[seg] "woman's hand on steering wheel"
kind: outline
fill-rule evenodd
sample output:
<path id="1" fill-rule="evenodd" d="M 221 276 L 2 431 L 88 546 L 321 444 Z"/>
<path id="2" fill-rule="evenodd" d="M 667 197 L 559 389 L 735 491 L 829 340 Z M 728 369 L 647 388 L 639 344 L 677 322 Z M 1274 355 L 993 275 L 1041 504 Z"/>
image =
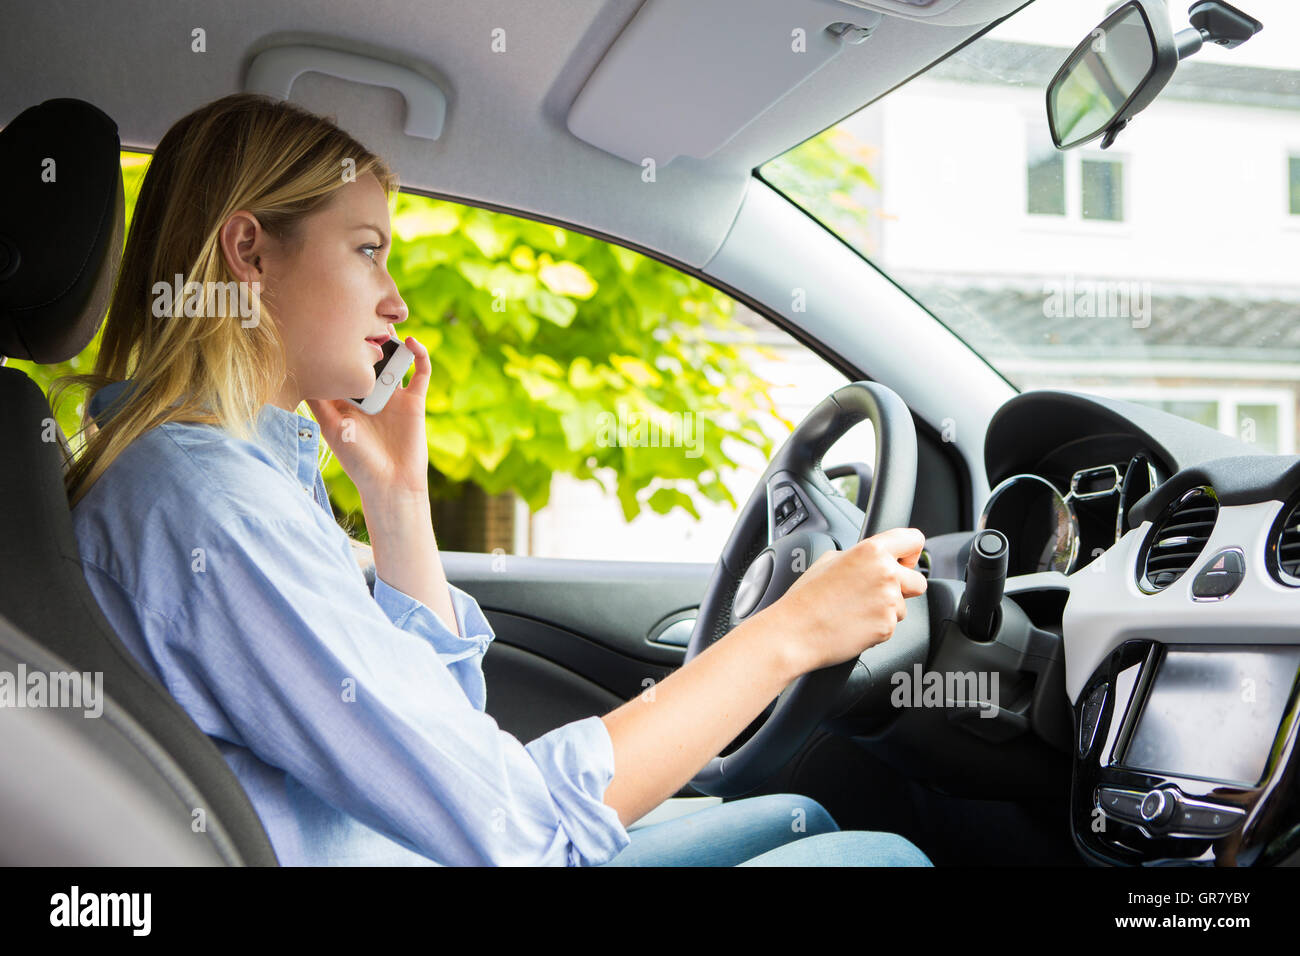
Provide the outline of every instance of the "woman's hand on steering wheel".
<path id="1" fill-rule="evenodd" d="M 799 674 L 857 658 L 864 650 L 889 639 L 906 613 L 905 599 L 925 594 L 927 580 L 915 567 L 925 541 L 923 533 L 916 528 L 894 528 L 861 540 L 845 551 L 828 551 L 806 569 L 783 596 L 754 617 L 773 618 L 780 622 L 775 630 L 789 643 L 785 649 Z"/>

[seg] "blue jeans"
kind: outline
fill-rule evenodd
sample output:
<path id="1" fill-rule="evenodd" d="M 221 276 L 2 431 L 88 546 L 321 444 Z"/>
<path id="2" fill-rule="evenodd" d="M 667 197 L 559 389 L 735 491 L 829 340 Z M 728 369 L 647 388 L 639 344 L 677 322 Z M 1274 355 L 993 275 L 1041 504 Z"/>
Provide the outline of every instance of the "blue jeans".
<path id="1" fill-rule="evenodd" d="M 871 831 L 841 831 L 829 813 L 813 798 L 791 794 L 773 794 L 728 802 L 664 822 L 629 831 L 631 844 L 605 865 L 616 866 L 931 866 L 925 854 L 908 840 L 895 834 Z"/>

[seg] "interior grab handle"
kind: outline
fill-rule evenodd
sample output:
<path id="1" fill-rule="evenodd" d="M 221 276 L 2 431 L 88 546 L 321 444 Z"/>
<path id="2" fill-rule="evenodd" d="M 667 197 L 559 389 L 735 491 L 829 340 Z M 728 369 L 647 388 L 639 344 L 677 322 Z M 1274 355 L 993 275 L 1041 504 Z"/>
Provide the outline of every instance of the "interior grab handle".
<path id="1" fill-rule="evenodd" d="M 247 91 L 288 99 L 295 80 L 304 73 L 316 72 L 355 82 L 395 89 L 402 94 L 406 104 L 405 134 L 435 141 L 441 136 L 446 111 L 446 96 L 435 82 L 409 68 L 365 55 L 307 45 L 286 45 L 265 50 L 255 57 L 249 67 L 244 84 Z"/>

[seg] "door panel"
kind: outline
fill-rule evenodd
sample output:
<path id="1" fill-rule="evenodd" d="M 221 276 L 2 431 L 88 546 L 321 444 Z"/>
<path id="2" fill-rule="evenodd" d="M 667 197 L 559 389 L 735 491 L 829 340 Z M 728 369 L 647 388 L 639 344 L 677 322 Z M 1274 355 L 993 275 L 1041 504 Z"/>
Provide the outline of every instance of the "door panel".
<path id="1" fill-rule="evenodd" d="M 649 640 L 666 619 L 699 605 L 713 567 L 704 563 L 596 561 L 540 558 L 444 551 L 443 562 L 449 581 L 476 597 L 502 643 L 515 644 L 563 665 L 626 700 L 642 690 L 644 677 L 658 679 L 681 663 L 686 649 L 657 643 Z"/>
<path id="2" fill-rule="evenodd" d="M 699 606 L 713 567 L 704 563 L 614 562 L 536 558 L 445 551 L 441 556 L 449 581 L 476 598 L 496 636 L 482 663 L 487 683 L 487 711 L 505 731 L 526 742 L 574 720 L 608 713 L 662 679 L 681 664 L 686 649 L 649 641 L 668 622 Z M 687 785 L 678 792 L 679 797 L 701 796 Z"/>

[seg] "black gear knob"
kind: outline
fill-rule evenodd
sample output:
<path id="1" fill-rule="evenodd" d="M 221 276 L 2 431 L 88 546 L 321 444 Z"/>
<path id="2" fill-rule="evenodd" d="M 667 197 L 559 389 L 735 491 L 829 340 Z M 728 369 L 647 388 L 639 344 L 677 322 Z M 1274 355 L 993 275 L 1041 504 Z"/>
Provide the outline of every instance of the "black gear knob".
<path id="1" fill-rule="evenodd" d="M 992 640 L 998 632 L 1001 622 L 1001 606 L 1008 564 L 1008 539 L 1000 532 L 992 528 L 977 532 L 971 544 L 965 579 L 965 587 L 958 612 L 958 625 L 971 639 L 984 642 Z"/>

